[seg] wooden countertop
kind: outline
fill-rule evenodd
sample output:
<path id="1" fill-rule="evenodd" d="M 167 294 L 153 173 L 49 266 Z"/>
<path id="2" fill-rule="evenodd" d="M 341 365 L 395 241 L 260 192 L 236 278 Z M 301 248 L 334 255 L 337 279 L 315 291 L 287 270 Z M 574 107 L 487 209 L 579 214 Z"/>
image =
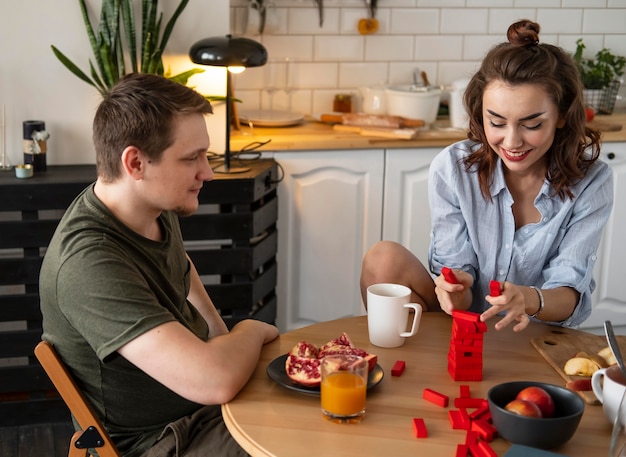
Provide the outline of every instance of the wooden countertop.
<path id="1" fill-rule="evenodd" d="M 357 133 L 336 131 L 329 125 L 307 117 L 303 123 L 298 126 L 269 128 L 255 127 L 251 129 L 243 124 L 240 131 L 234 130 L 231 136 L 231 151 L 239 151 L 250 143 L 272 140 L 268 144 L 261 146 L 257 151 L 299 151 L 322 150 L 362 149 L 414 148 L 427 147 L 444 147 L 452 143 L 466 138 L 466 131 L 450 129 L 448 119 L 438 119 L 433 128 L 419 132 L 417 138 L 412 140 L 379 138 L 361 135 Z M 622 128 L 618 131 L 603 131 L 603 142 L 626 142 L 626 112 L 620 112 L 609 116 L 603 115 L 595 117 L 594 124 L 602 129 L 619 124 Z"/>

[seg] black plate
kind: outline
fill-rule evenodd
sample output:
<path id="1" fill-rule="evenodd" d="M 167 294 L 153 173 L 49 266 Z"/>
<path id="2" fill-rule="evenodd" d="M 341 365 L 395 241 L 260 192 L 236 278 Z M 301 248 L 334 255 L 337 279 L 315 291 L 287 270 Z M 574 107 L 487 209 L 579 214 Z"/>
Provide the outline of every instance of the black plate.
<path id="1" fill-rule="evenodd" d="M 309 388 L 294 382 L 287 376 L 285 369 L 287 354 L 283 354 L 272 361 L 267 367 L 267 373 L 270 378 L 278 384 L 288 389 L 296 391 L 304 394 L 318 396 L 320 395 L 320 387 Z M 368 384 L 367 388 L 370 389 L 377 385 L 382 381 L 384 374 L 382 367 L 378 363 L 369 374 L 368 379 Z"/>

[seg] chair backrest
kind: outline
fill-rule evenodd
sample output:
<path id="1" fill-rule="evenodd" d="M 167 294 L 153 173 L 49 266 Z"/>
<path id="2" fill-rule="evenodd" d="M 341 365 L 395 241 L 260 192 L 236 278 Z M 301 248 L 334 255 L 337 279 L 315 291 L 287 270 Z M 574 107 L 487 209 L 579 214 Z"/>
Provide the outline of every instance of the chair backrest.
<path id="1" fill-rule="evenodd" d="M 42 341 L 35 347 L 35 354 L 44 369 L 82 430 L 75 433 L 70 442 L 69 457 L 87 455 L 86 447 L 95 448 L 100 457 L 121 457 L 106 431 L 92 409 L 52 345 L 46 341 Z"/>

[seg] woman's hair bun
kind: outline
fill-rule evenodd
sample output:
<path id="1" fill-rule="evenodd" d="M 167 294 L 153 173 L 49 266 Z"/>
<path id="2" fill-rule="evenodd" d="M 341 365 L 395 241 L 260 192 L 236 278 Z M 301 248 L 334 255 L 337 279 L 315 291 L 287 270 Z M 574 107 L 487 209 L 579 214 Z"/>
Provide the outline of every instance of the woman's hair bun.
<path id="1" fill-rule="evenodd" d="M 510 44 L 517 46 L 533 46 L 539 44 L 539 39 L 540 25 L 537 23 L 526 19 L 513 23 L 508 29 L 507 34 L 507 38 Z"/>

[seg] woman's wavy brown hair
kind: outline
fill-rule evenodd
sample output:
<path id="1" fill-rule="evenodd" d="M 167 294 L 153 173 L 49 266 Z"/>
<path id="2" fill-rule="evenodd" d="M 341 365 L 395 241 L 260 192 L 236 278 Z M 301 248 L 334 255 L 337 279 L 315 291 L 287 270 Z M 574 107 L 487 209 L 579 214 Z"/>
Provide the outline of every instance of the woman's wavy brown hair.
<path id="1" fill-rule="evenodd" d="M 548 166 L 546 176 L 556 194 L 563 199 L 573 197 L 570 187 L 580 180 L 600 155 L 600 133 L 586 126 L 582 91 L 583 87 L 579 73 L 571 56 L 563 49 L 554 45 L 539 43 L 540 25 L 530 20 L 521 20 L 511 25 L 507 32 L 508 42 L 497 45 L 490 50 L 484 59 L 479 70 L 471 79 L 464 95 L 464 103 L 470 118 L 468 138 L 479 143 L 480 147 L 464 159 L 466 171 L 475 170 L 478 175 L 481 192 L 484 198 L 491 200 L 490 187 L 498 157 L 488 143 L 484 129 L 483 110 L 483 94 L 490 81 L 499 80 L 512 86 L 527 84 L 541 85 L 558 108 L 559 114 L 566 124 L 556 130 L 554 141 L 547 154 Z"/>

